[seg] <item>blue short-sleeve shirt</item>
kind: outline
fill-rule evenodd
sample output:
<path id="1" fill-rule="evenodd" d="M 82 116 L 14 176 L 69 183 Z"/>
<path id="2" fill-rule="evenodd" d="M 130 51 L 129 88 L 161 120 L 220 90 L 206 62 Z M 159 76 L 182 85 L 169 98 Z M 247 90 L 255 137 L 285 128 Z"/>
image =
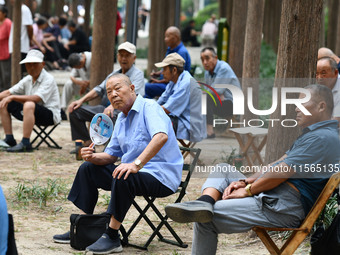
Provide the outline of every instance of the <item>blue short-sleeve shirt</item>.
<path id="1" fill-rule="evenodd" d="M 196 81 L 188 71 L 183 71 L 179 76 L 176 83 L 170 81 L 161 96 L 157 102 L 169 111 L 171 116 L 176 116 L 178 120 L 177 134 L 176 135 L 178 139 L 185 139 L 194 142 L 198 142 L 206 137 L 206 122 L 201 112 L 201 103 L 202 93 Z"/>
<path id="2" fill-rule="evenodd" d="M 340 170 L 339 168 L 340 152 L 340 143 L 338 135 L 337 120 L 328 120 L 313 124 L 305 128 L 301 136 L 296 140 L 292 146 L 286 153 L 287 157 L 282 161 L 295 170 L 295 173 L 288 181 L 294 184 L 299 191 L 300 191 L 302 204 L 306 213 L 308 213 L 311 208 L 324 187 L 329 177 L 334 173 Z"/>
<path id="3" fill-rule="evenodd" d="M 121 163 L 131 163 L 135 161 L 137 157 L 141 154 L 150 142 L 154 135 L 158 133 L 164 133 L 168 135 L 168 140 L 160 150 L 140 171 L 149 173 L 166 186 L 175 192 L 180 184 L 182 174 L 183 160 L 172 126 L 170 119 L 165 113 L 163 109 L 153 100 L 145 99 L 138 95 L 132 107 L 127 116 L 121 112 L 118 116 L 112 137 L 105 151 L 109 155 L 121 157 Z"/>
<path id="4" fill-rule="evenodd" d="M 237 87 L 241 88 L 240 83 L 236 75 L 228 63 L 224 62 L 225 61 L 218 60 L 216 65 L 212 74 L 208 71 L 205 71 L 205 83 L 215 88 L 215 84 L 229 84 L 234 85 Z M 216 92 L 220 95 L 224 95 L 225 99 L 223 100 L 228 100 L 233 101 L 232 95 L 230 91 L 231 90 L 229 90 L 225 88 L 216 88 Z"/>

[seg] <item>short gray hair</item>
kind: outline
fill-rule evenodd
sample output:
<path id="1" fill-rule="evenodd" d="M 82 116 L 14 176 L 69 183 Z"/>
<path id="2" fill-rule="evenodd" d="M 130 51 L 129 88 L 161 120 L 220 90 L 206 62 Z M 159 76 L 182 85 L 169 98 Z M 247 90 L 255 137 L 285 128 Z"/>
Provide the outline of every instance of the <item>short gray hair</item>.
<path id="1" fill-rule="evenodd" d="M 131 85 L 132 83 L 130 79 L 127 75 L 120 73 L 112 73 L 114 74 L 110 74 L 106 79 L 106 84 L 107 86 L 107 82 L 112 78 L 117 78 L 122 79 L 127 86 Z"/>
<path id="2" fill-rule="evenodd" d="M 307 86 L 304 88 L 312 91 L 311 100 L 312 100 L 316 103 L 323 101 L 326 103 L 327 107 L 327 114 L 328 112 L 331 117 L 333 110 L 334 106 L 333 95 L 332 90 L 327 87 L 323 85 L 317 84 L 312 84 Z"/>
<path id="3" fill-rule="evenodd" d="M 318 62 L 323 60 L 327 60 L 329 64 L 330 68 L 331 66 L 332 71 L 338 70 L 337 64 L 335 60 L 333 58 L 329 57 L 323 57 L 319 59 L 318 58 Z"/>
<path id="4" fill-rule="evenodd" d="M 73 53 L 69 56 L 68 60 L 69 66 L 73 68 L 77 66 L 79 66 L 80 63 L 82 59 L 82 53 Z"/>

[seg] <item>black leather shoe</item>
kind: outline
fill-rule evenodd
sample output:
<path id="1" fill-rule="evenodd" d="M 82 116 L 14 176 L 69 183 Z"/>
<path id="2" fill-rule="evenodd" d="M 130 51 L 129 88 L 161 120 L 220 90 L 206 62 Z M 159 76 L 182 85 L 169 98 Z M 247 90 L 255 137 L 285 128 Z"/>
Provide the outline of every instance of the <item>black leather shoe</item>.
<path id="1" fill-rule="evenodd" d="M 33 150 L 32 146 L 31 145 L 27 146 L 25 146 L 21 141 L 20 143 L 12 147 L 7 149 L 6 151 L 9 152 L 32 152 Z"/>
<path id="2" fill-rule="evenodd" d="M 215 133 L 214 133 L 210 135 L 207 135 L 208 140 L 209 139 L 211 139 L 215 138 Z"/>
<path id="3" fill-rule="evenodd" d="M 15 139 L 11 140 L 4 139 L 3 142 L 4 142 L 10 146 L 11 147 L 15 146 L 16 144 L 17 146 L 17 143 Z"/>

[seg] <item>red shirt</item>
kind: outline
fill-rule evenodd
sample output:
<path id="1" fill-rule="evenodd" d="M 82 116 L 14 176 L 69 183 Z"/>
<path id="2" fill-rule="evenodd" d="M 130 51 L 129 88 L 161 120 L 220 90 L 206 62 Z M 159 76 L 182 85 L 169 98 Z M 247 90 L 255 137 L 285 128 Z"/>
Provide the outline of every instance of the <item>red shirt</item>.
<path id="1" fill-rule="evenodd" d="M 6 18 L 5 19 L 1 25 L 0 26 L 0 60 L 5 60 L 9 58 L 10 57 L 8 45 L 9 37 L 12 23 L 10 19 Z"/>

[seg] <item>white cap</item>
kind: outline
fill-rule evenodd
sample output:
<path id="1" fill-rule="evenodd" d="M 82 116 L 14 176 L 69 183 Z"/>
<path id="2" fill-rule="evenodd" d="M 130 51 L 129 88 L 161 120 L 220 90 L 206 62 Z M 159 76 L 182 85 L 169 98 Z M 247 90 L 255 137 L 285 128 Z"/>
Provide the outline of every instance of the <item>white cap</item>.
<path id="1" fill-rule="evenodd" d="M 125 50 L 129 52 L 129 53 L 136 54 L 136 46 L 133 44 L 129 42 L 125 42 L 121 44 L 118 47 L 118 51 L 121 50 Z"/>
<path id="2" fill-rule="evenodd" d="M 44 55 L 41 51 L 37 50 L 30 50 L 27 54 L 25 59 L 23 59 L 20 63 L 20 64 L 29 63 L 42 63 L 44 60 Z"/>

